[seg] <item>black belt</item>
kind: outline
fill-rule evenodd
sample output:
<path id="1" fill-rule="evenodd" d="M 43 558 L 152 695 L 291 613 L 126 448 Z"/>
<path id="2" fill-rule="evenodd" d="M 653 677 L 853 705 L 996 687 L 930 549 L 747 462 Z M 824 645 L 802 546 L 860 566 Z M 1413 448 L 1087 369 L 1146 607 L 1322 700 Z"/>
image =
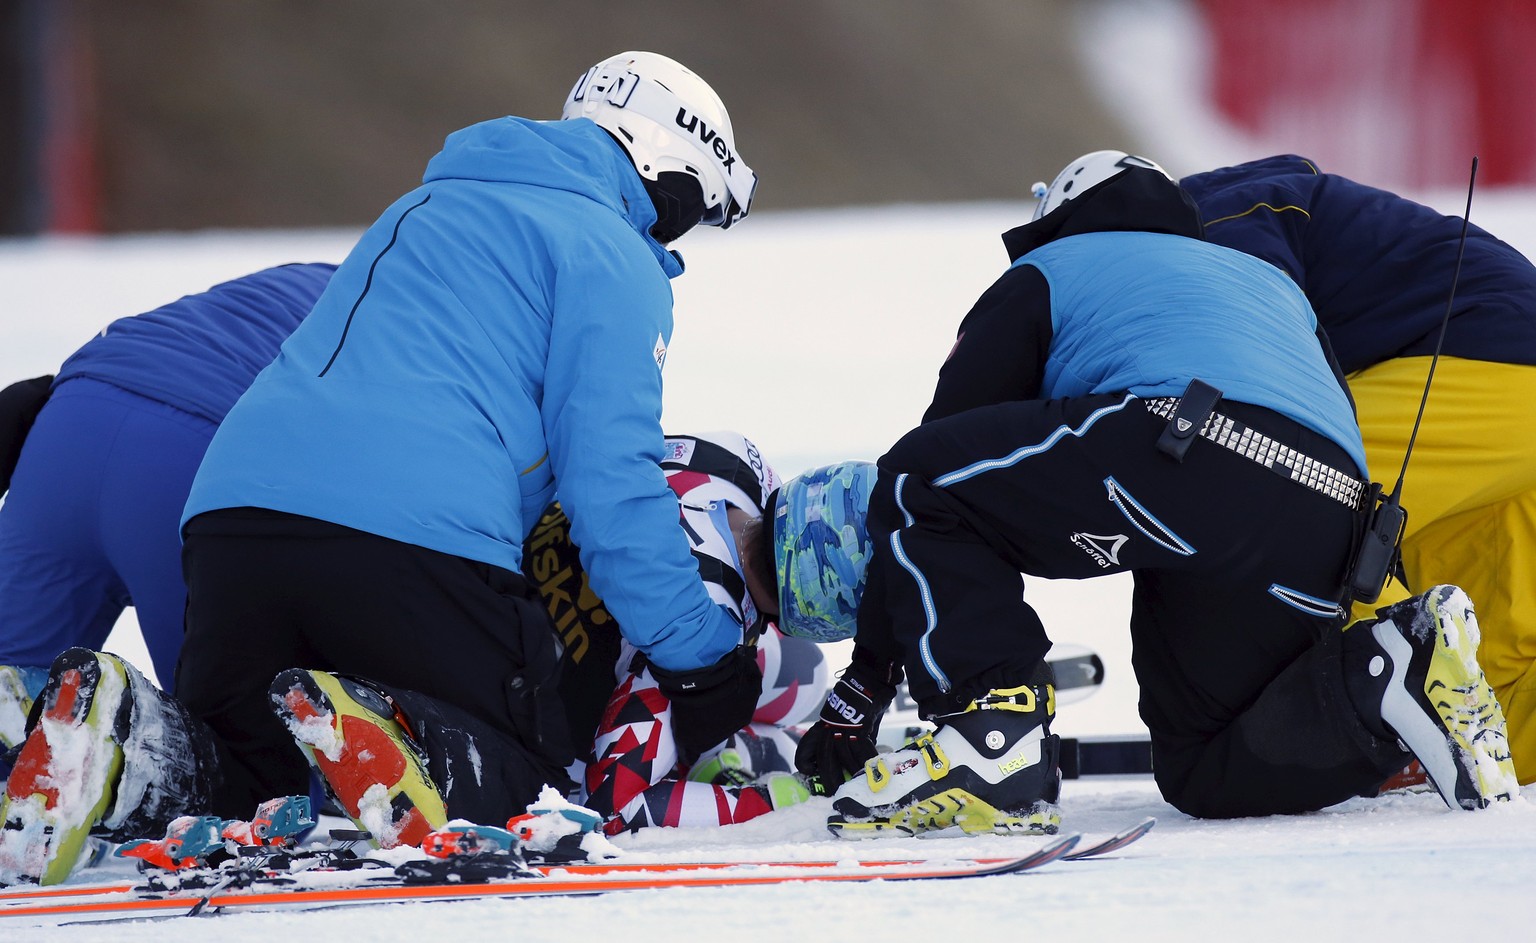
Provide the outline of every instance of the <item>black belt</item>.
<path id="1" fill-rule="evenodd" d="M 1357 511 L 1363 506 L 1370 487 L 1359 480 L 1262 434 L 1240 422 L 1216 412 L 1210 412 L 1199 432 L 1199 436 Z M 1181 401 L 1181 397 L 1156 397 L 1142 400 L 1148 412 L 1165 419 L 1173 420 Z"/>

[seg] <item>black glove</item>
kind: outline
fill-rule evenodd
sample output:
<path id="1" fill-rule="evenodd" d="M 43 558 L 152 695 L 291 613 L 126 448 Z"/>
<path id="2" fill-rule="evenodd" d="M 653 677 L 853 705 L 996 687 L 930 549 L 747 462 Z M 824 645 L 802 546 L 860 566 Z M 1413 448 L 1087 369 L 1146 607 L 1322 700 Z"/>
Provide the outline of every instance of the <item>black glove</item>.
<path id="1" fill-rule="evenodd" d="M 34 421 L 49 397 L 53 375 L 48 375 L 11 384 L 0 391 L 0 496 L 8 491 L 11 476 L 16 467 L 23 444 Z"/>
<path id="2" fill-rule="evenodd" d="M 670 700 L 672 733 L 683 763 L 691 765 L 703 752 L 717 745 L 750 723 L 762 690 L 762 673 L 757 663 L 755 647 L 739 646 L 713 665 L 699 669 L 677 672 L 666 670 L 652 663 L 649 668 L 660 689 Z"/>
<path id="3" fill-rule="evenodd" d="M 807 784 L 814 795 L 829 796 L 877 754 L 877 739 L 880 720 L 893 698 L 902 674 L 900 667 L 856 648 L 852 662 L 828 694 L 818 721 L 802 738 L 797 748 L 795 761 L 797 769 L 807 777 Z"/>

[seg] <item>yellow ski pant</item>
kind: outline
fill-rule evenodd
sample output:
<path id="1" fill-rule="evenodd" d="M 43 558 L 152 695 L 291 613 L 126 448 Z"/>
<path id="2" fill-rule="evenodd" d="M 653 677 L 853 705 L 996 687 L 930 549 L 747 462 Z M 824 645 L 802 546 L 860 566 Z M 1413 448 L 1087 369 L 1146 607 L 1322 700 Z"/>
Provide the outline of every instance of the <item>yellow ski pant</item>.
<path id="1" fill-rule="evenodd" d="M 1482 635 L 1478 658 L 1505 711 L 1515 767 L 1521 784 L 1536 782 L 1536 367 L 1442 357 L 1436 369 L 1422 424 L 1408 466 L 1401 502 L 1408 512 L 1403 551 L 1404 570 L 1414 593 L 1444 582 L 1461 586 L 1474 602 Z M 1386 361 L 1348 377 L 1356 401 L 1371 475 L 1390 490 L 1397 479 L 1431 363 L 1427 356 Z M 1372 607 L 1356 606 L 1357 619 L 1409 595 L 1395 580 Z"/>

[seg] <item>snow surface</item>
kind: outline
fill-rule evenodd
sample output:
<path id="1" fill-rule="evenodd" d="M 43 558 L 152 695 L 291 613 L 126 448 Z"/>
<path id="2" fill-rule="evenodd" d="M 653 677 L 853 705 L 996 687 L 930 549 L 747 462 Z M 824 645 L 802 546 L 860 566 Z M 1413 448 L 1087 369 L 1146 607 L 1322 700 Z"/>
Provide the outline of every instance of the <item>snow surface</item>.
<path id="1" fill-rule="evenodd" d="M 1160 824 L 1142 842 L 1106 860 L 1059 863 L 1031 874 L 942 883 L 789 886 L 629 893 L 599 898 L 467 902 L 30 930 L 4 927 L 3 941 L 265 941 L 270 939 L 401 941 L 508 939 L 533 943 L 617 937 L 624 940 L 901 938 L 1106 940 L 1366 940 L 1448 938 L 1484 943 L 1529 939 L 1536 916 L 1536 807 L 1524 799 L 1477 813 L 1450 812 L 1433 793 L 1356 800 L 1310 815 L 1214 822 L 1191 820 L 1165 804 L 1148 778 L 1068 781 L 1063 794 L 1064 828 L 1101 835 L 1153 815 Z M 918 420 L 960 318 L 1007 261 L 996 235 L 1027 218 L 1033 205 L 1017 203 L 758 214 L 729 235 L 705 230 L 681 242 L 689 272 L 676 281 L 677 327 L 666 370 L 666 428 L 680 432 L 734 429 L 754 439 L 783 476 L 845 458 L 875 458 Z M 108 321 L 269 265 L 292 261 L 339 261 L 351 246 L 355 230 L 0 240 L 0 381 L 46 373 Z M 1177 3 L 1083 3 L 1084 33 L 1111 52 L 1088 59 L 1154 156 L 1177 175 L 1288 148 L 1231 134 L 1197 107 L 1199 57 Z M 1040 841 L 1028 838 L 952 838 L 843 843 L 825 836 L 826 799 L 722 829 L 653 829 L 615 841 L 631 860 L 1000 855 Z M 1125 637 L 1129 580 L 1112 577 L 1083 583 L 1030 580 L 1027 590 L 1057 642 L 1091 646 L 1105 658 L 1108 681 L 1094 696 L 1062 706 L 1056 730 L 1067 735 L 1142 733 Z M 1536 257 L 1536 192 L 1482 190 L 1472 219 Z M 130 611 L 106 646 L 151 673 Z M 1464 193 L 1413 194 L 1449 213 L 1461 212 Z M 1059 168 L 1020 168 L 1020 193 Z"/>

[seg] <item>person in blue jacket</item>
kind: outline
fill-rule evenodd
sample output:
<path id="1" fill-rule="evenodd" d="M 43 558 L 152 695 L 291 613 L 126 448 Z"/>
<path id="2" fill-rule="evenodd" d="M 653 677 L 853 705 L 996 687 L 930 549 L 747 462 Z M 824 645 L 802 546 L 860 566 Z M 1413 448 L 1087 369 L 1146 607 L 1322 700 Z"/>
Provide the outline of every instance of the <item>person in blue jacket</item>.
<path id="1" fill-rule="evenodd" d="M 1468 224 L 1464 252 L 1459 252 L 1464 221 L 1398 195 L 1320 170 L 1314 162 L 1296 155 L 1279 155 L 1188 176 L 1181 182 L 1199 204 L 1209 240 L 1256 256 L 1285 271 L 1305 291 L 1350 382 L 1371 467 L 1390 484 L 1401 470 L 1444 321 L 1444 341 L 1400 497 L 1408 512 L 1401 559 L 1409 587 L 1454 581 L 1477 603 L 1482 634 L 1479 658 L 1506 712 L 1514 764 L 1521 782 L 1536 782 L 1536 581 L 1531 574 L 1536 547 L 1536 435 L 1514 432 L 1536 426 L 1536 268 L 1522 253 L 1475 224 Z M 1400 601 L 1410 590 L 1394 581 L 1381 603 Z"/>
<path id="2" fill-rule="evenodd" d="M 11 385 L 0 397 L 0 493 L 7 496 L 0 513 L 0 739 L 6 748 L 18 742 L 30 699 L 37 694 L 56 655 L 73 646 L 100 647 L 125 607 L 133 606 L 156 674 L 170 687 L 181 645 L 186 591 L 181 574 L 179 520 L 193 476 L 218 424 L 319 297 L 336 266 L 317 263 L 279 266 L 229 281 L 142 314 L 117 320 L 70 356 L 55 375 Z"/>
<path id="3" fill-rule="evenodd" d="M 565 788 L 574 750 L 557 689 L 560 639 L 539 595 L 522 574 L 522 542 L 553 498 L 565 509 L 589 579 L 672 699 L 674 733 L 684 755 L 696 754 L 748 723 L 761 679 L 740 623 L 709 597 L 678 521 L 677 503 L 661 469 L 662 369 L 673 330 L 671 286 L 684 264 L 667 246 L 698 224 L 731 227 L 747 214 L 757 179 L 738 152 L 729 116 L 716 93 L 688 68 L 655 53 L 628 51 L 581 75 L 556 122 L 504 116 L 455 131 L 428 164 L 421 185 L 394 202 L 362 236 L 307 319 L 225 419 L 196 477 L 183 514 L 188 629 L 177 674 L 178 697 L 212 731 L 221 751 L 211 807 L 220 815 L 306 788 L 306 759 L 321 771 L 341 807 L 386 844 L 413 843 L 444 818 L 443 789 L 453 816 L 495 823 L 523 810 L 545 784 Z"/>
<path id="4" fill-rule="evenodd" d="M 1206 242 L 1194 201 L 1156 164 L 1119 151 L 1100 151 L 1075 160 L 1046 188 L 1033 221 L 1003 235 L 1013 263 L 964 318 L 922 423 L 881 458 L 868 516 L 874 549 L 851 664 L 797 753 L 797 765 L 834 796 L 829 827 L 842 834 L 901 834 L 957 826 L 968 832 L 1050 831 L 1057 821 L 1059 739 L 1050 732 L 1055 693 L 1042 662 L 1051 642 L 1019 575 L 1074 579 L 1130 571 L 1135 582 L 1130 629 L 1142 717 L 1151 732 L 1154 774 L 1164 798 L 1188 815 L 1226 817 L 1311 811 L 1375 788 L 1414 755 L 1435 768 L 1442 795 L 1454 806 L 1474 807 L 1516 791 L 1497 704 L 1458 631 L 1472 617 L 1464 595 L 1450 586 L 1388 609 L 1371 625 L 1343 634 L 1347 578 L 1367 482 L 1366 457 L 1347 392 L 1303 294 L 1285 274 L 1252 256 Z M 877 720 L 903 672 L 924 716 L 938 727 L 903 751 L 874 756 Z M 1465 692 L 1443 722 L 1428 691 L 1444 683 Z"/>

